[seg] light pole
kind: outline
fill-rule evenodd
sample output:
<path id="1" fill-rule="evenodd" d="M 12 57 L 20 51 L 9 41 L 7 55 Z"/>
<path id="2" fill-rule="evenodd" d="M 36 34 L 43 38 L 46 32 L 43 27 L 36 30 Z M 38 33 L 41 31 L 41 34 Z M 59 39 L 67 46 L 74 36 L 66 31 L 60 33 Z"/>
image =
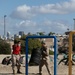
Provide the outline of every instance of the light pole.
<path id="1" fill-rule="evenodd" d="M 75 29 L 75 18 L 73 19 L 74 21 L 74 31 Z"/>
<path id="2" fill-rule="evenodd" d="M 5 21 L 6 15 L 4 15 L 4 41 L 6 37 L 6 19 Z"/>

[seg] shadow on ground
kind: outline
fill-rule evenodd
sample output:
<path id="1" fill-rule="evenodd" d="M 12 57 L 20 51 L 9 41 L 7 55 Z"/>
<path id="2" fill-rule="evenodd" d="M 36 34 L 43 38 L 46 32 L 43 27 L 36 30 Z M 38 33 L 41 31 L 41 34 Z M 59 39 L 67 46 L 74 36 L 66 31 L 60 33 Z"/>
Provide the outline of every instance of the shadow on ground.
<path id="1" fill-rule="evenodd" d="M 0 73 L 0 75 L 25 75 L 25 73 L 20 74 L 14 73 L 16 74 L 10 73 Z"/>
<path id="2" fill-rule="evenodd" d="M 16 74 L 10 73 L 0 73 L 0 75 L 26 75 L 25 73 L 21 74 L 14 73 Z M 39 75 L 39 73 L 29 73 L 28 75 Z"/>
<path id="3" fill-rule="evenodd" d="M 38 73 L 30 73 L 27 75 L 41 75 Z"/>

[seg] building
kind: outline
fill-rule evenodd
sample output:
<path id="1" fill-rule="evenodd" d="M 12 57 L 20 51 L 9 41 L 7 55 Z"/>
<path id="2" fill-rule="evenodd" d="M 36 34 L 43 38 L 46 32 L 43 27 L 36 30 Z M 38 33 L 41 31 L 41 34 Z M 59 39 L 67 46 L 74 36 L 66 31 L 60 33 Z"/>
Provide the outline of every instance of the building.
<path id="1" fill-rule="evenodd" d="M 9 41 L 10 37 L 10 32 L 7 32 L 7 38 Z"/>
<path id="2" fill-rule="evenodd" d="M 24 31 L 19 31 L 19 35 L 22 36 L 24 35 Z"/>

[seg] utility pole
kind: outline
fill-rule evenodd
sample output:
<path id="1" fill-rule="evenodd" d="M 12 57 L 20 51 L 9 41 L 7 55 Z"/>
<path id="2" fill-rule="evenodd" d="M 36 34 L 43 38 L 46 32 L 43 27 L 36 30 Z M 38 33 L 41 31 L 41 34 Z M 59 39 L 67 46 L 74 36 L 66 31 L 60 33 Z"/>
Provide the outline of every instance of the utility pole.
<path id="1" fill-rule="evenodd" d="M 74 31 L 75 29 L 75 18 L 73 19 L 74 21 Z"/>
<path id="2" fill-rule="evenodd" d="M 6 38 L 6 19 L 5 21 L 6 15 L 4 15 L 4 41 Z"/>

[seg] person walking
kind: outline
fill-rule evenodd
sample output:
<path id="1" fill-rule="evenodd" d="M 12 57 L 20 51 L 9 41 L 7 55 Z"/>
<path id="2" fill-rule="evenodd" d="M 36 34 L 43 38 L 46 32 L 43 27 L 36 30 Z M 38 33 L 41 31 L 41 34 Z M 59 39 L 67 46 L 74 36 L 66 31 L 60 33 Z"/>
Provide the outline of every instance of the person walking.
<path id="1" fill-rule="evenodd" d="M 49 74 L 50 75 L 51 75 L 49 68 L 48 62 L 48 58 L 47 58 L 49 54 L 47 50 L 47 47 L 44 41 L 42 41 L 41 45 L 42 43 L 41 52 L 42 50 L 41 54 L 41 58 L 39 68 L 39 74 L 42 75 L 41 70 L 42 72 L 42 67 L 45 65 Z"/>
<path id="2" fill-rule="evenodd" d="M 21 65 L 19 59 L 20 61 L 21 53 L 21 45 L 20 47 L 21 43 L 22 42 L 18 41 L 17 42 L 16 41 L 12 47 L 12 67 L 14 75 L 15 73 L 15 69 L 14 69 L 16 65 L 17 67 L 17 73 L 21 74 L 20 69 Z"/>

